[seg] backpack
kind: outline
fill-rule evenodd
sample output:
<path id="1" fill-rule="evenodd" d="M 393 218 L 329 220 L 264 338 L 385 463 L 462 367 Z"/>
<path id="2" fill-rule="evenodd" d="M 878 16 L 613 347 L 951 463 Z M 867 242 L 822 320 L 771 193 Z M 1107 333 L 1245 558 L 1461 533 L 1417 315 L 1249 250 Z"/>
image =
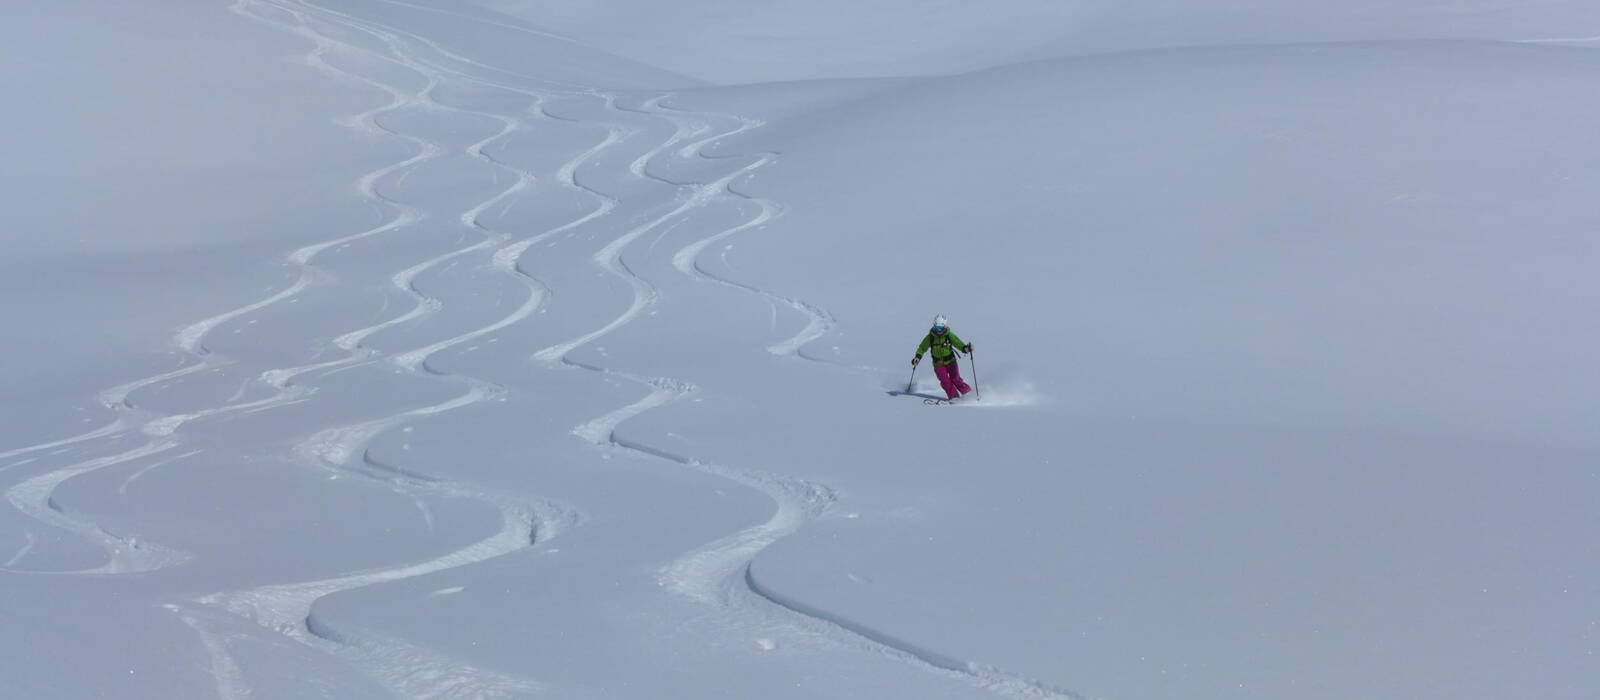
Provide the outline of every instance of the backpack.
<path id="1" fill-rule="evenodd" d="M 928 333 L 929 345 L 929 351 L 936 364 L 942 359 L 952 361 L 957 357 L 952 339 L 949 331 L 943 334 Z M 945 348 L 950 351 L 946 357 L 940 358 L 934 350 L 941 347 Z"/>

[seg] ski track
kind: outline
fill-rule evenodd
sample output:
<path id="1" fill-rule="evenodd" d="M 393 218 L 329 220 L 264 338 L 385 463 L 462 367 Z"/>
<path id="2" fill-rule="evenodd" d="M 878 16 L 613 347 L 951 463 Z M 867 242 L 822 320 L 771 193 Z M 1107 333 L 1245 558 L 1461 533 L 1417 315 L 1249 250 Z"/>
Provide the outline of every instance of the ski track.
<path id="1" fill-rule="evenodd" d="M 756 204 L 761 212 L 749 221 L 693 243 L 679 250 L 672 258 L 673 265 L 686 275 L 759 295 L 775 305 L 786 305 L 808 318 L 807 326 L 790 338 L 768 346 L 768 351 L 779 356 L 795 356 L 818 362 L 837 365 L 833 361 L 804 354 L 803 347 L 832 332 L 836 324 L 832 316 L 825 311 L 798 299 L 715 275 L 704 269 L 697 260 L 707 247 L 747 231 L 760 229 L 783 212 L 781 205 L 768 199 L 750 196 L 739 191 L 731 180 L 724 189 L 724 194 Z M 680 157 L 719 160 L 755 156 L 760 159 L 748 168 L 751 173 L 777 160 L 780 154 L 767 152 L 729 156 L 711 156 L 703 151 L 711 143 L 761 127 L 763 122 L 740 117 L 740 128 L 690 144 L 680 151 Z M 693 124 L 694 114 L 661 106 L 667 95 L 645 102 L 639 112 L 660 115 L 676 122 Z M 685 184 L 652 173 L 642 165 L 633 172 L 674 186 Z M 876 368 L 853 368 L 871 370 Z"/>
<path id="2" fill-rule="evenodd" d="M 731 184 L 776 159 L 771 153 L 710 183 L 678 183 L 649 174 L 648 163 L 676 143 L 709 127 L 673 120 L 678 127 L 669 141 L 629 164 L 631 173 L 690 191 L 689 197 L 674 209 L 624 233 L 592 256 L 597 265 L 626 281 L 634 291 L 634 301 L 626 311 L 601 328 L 535 353 L 534 358 L 547 364 L 574 367 L 629 380 L 652 387 L 649 396 L 575 428 L 574 433 L 601 446 L 632 451 L 729 479 L 769 495 L 779 507 L 770 521 L 709 544 L 678 559 L 659 573 L 659 581 L 683 594 L 728 609 L 741 600 L 777 608 L 808 626 L 827 625 L 833 638 L 852 641 L 1011 698 L 1073 698 L 1077 696 L 987 666 L 957 661 L 901 643 L 860 626 L 773 597 L 758 587 L 748 569 L 758 553 L 824 512 L 834 499 L 830 489 L 797 479 L 712 464 L 619 439 L 614 431 L 624 420 L 668 404 L 694 390 L 691 384 L 668 378 L 646 378 L 571 361 L 567 355 L 633 321 L 660 298 L 656 288 L 630 270 L 620 257 L 635 239 L 716 199 L 735 197 L 757 202 L 762 212 L 754 219 L 687 246 L 673 257 L 675 267 L 693 277 L 737 288 L 790 306 L 808 317 L 810 323 L 796 336 L 768 347 L 770 353 L 828 362 L 802 354 L 801 347 L 833 330 L 831 315 L 801 301 L 711 275 L 698 265 L 697 256 L 711 244 L 764 224 L 781 210 L 775 203 L 741 194 Z M 601 205 L 590 217 L 601 216 L 617 206 L 616 199 L 577 181 L 575 170 L 582 157 L 562 168 L 561 185 L 590 193 Z M 752 129 L 759 123 L 742 119 L 737 128 L 690 143 L 677 151 L 678 157 L 716 158 L 702 153 L 706 144 Z M 473 66 L 499 70 L 457 55 L 423 38 L 423 42 L 442 55 Z M 508 267 L 502 261 L 520 254 L 537 241 L 529 240 L 495 257 L 499 267 Z M 524 92 L 504 83 L 450 71 L 475 83 Z M 621 111 L 614 95 L 600 95 L 608 108 Z M 370 439 L 370 427 L 356 429 L 356 440 Z M 551 114 L 540 101 L 537 111 L 545 117 L 569 121 Z M 348 456 L 349 448 L 333 448 L 333 456 Z M 647 109 L 656 109 L 664 96 L 647 102 Z M 611 138 L 621 138 L 613 126 Z M 577 228 L 581 220 L 562 228 Z"/>
<path id="3" fill-rule="evenodd" d="M 425 498 L 471 499 L 493 506 L 502 514 L 499 531 L 475 543 L 425 561 L 304 582 L 277 584 L 205 595 L 196 602 L 246 618 L 267 629 L 348 660 L 403 697 L 499 699 L 541 691 L 541 684 L 447 658 L 437 652 L 360 630 L 340 630 L 316 615 L 316 601 L 337 593 L 476 564 L 542 543 L 580 521 L 577 512 L 565 506 L 438 479 L 400 466 L 379 463 L 366 450 L 375 437 L 410 421 L 505 397 L 506 388 L 468 376 L 446 374 L 427 364 L 430 356 L 524 321 L 548 299 L 552 291 L 517 262 L 532 246 L 606 216 L 621 205 L 617 198 L 579 182 L 576 168 L 635 132 L 609 123 L 604 140 L 565 163 L 556 174 L 556 185 L 594 197 L 595 209 L 563 225 L 520 239 L 485 226 L 480 217 L 497 205 L 505 212 L 538 181 L 533 173 L 493 158 L 484 149 L 528 127 L 521 118 L 448 106 L 434 100 L 431 93 L 450 78 L 529 96 L 537 118 L 576 122 L 550 113 L 546 101 L 554 95 L 599 97 L 607 110 L 664 119 L 675 126 L 672 136 L 628 164 L 630 175 L 677 188 L 683 196 L 676 207 L 626 231 L 591 256 L 595 265 L 628 283 L 634 294 L 629 307 L 602 327 L 532 354 L 545 365 L 581 369 L 646 385 L 649 395 L 572 429 L 575 434 L 602 449 L 625 450 L 733 481 L 767 495 L 777 506 L 769 520 L 688 552 L 658 572 L 658 583 L 683 595 L 734 613 L 782 619 L 842 643 L 877 651 L 1015 699 L 1079 697 L 1003 671 L 943 656 L 772 593 L 757 583 L 750 566 L 760 552 L 825 512 L 836 499 L 830 488 L 797 478 L 711 463 L 621 438 L 615 432 L 623 422 L 693 393 L 695 386 L 678 378 L 649 378 L 572 361 L 568 355 L 634 321 L 661 298 L 658 288 L 629 268 L 621 255 L 636 240 L 715 202 L 755 203 L 757 216 L 683 247 L 671 257 L 675 269 L 692 278 L 759 295 L 774 306 L 787 305 L 809 320 L 799 334 L 766 347 L 771 353 L 841 366 L 804 353 L 803 347 L 835 330 L 833 316 L 803 301 L 715 275 L 700 266 L 699 257 L 710 245 L 762 227 L 783 211 L 778 203 L 739 192 L 735 184 L 778 158 L 774 153 L 708 156 L 706 146 L 758 127 L 761 123 L 736 117 L 737 127 L 714 133 L 710 122 L 724 117 L 663 108 L 664 95 L 647 100 L 637 110 L 620 106 L 615 95 L 555 81 L 541 80 L 475 61 L 419 36 L 301 0 L 238 0 L 231 9 L 242 17 L 302 36 L 314 44 L 304 63 L 336 79 L 359 83 L 388 93 L 390 102 L 339 121 L 345 126 L 406 141 L 416 149 L 411 156 L 363 175 L 354 185 L 364 198 L 394 215 L 379 226 L 294 250 L 286 260 L 298 272 L 292 284 L 268 296 L 185 326 L 172 337 L 188 364 L 104 390 L 96 399 L 117 414 L 109 424 L 77 435 L 0 452 L 0 460 L 137 432 L 149 439 L 142 447 L 75 463 L 23 481 L 5 492 L 11 505 L 34 519 L 94 541 L 109 553 L 104 565 L 83 571 L 26 573 L 123 574 L 158 570 L 187 560 L 187 553 L 111 533 L 58 507 L 51 498 L 58 484 L 89 472 L 166 453 L 182 445 L 181 426 L 198 419 L 230 413 L 251 413 L 305 401 L 314 390 L 293 383 L 306 373 L 341 371 L 384 359 L 362 343 L 376 333 L 439 313 L 444 305 L 415 288 L 416 277 L 447 262 L 484 252 L 491 268 L 516 277 L 527 289 L 527 298 L 510 313 L 487 325 L 386 358 L 407 375 L 460 382 L 468 390 L 453 399 L 357 424 L 324 429 L 301 442 L 293 452 L 304 460 L 339 473 L 360 474 L 413 497 L 431 522 Z M 421 223 L 430 213 L 380 192 L 377 182 L 445 154 L 445 146 L 383 126 L 378 117 L 409 107 L 484 117 L 501 122 L 500 131 L 467 147 L 469 157 L 514 177 L 513 184 L 458 215 L 459 224 L 481 240 L 395 272 L 390 282 L 414 300 L 410 311 L 334 338 L 345 358 L 261 372 L 256 380 L 278 391 L 268 398 L 241 403 L 244 387 L 223 405 L 167 416 L 142 410 L 128 399 L 135 392 L 230 363 L 204 344 L 217 327 L 295 297 L 321 279 L 313 260 L 322 252 Z M 254 696 L 225 643 L 185 606 L 166 606 L 201 637 L 220 696 L 229 700 Z M 323 60 L 332 51 L 352 51 L 410 70 L 427 80 L 414 94 Z M 755 159 L 709 182 L 678 182 L 653 173 L 649 165 L 668 154 L 679 159 Z M 340 41 L 314 29 L 312 18 L 376 38 L 389 48 L 389 55 Z M 150 463 L 121 482 L 119 493 L 150 470 L 201 452 L 192 450 Z M 408 43 L 416 42 L 465 69 L 424 60 Z M 6 571 L 31 553 L 36 539 L 29 531 L 26 544 L 3 565 Z M 293 24 L 256 13 L 267 9 L 285 14 Z M 506 79 L 530 81 L 542 91 L 514 85 Z M 475 68 L 499 78 L 468 73 Z"/>
<path id="4" fill-rule="evenodd" d="M 129 573 L 149 571 L 183 562 L 188 555 L 147 544 L 140 545 L 136 538 L 112 536 L 86 519 L 42 506 L 49 502 L 56 486 L 70 478 L 176 448 L 178 441 L 169 439 L 183 424 L 201 418 L 234 413 L 249 413 L 301 401 L 311 389 L 289 385 L 291 378 L 310 370 L 333 367 L 360 359 L 362 353 L 354 352 L 346 359 L 302 367 L 270 370 L 260 378 L 279 392 L 274 396 L 254 402 L 227 404 L 183 414 L 163 415 L 143 410 L 129 399 L 135 391 L 226 365 L 229 361 L 204 346 L 205 337 L 222 324 L 292 298 L 310 286 L 320 274 L 310 263 L 323 250 L 411 225 L 422 219 L 422 211 L 386 197 L 376 187 L 377 180 L 440 155 L 441 147 L 383 128 L 377 121 L 378 115 L 418 103 L 418 99 L 370 80 L 364 83 L 387 90 L 392 101 L 342 121 L 346 126 L 408 140 L 419 149 L 409 158 L 368 173 L 356 183 L 361 195 L 399 210 L 396 216 L 386 223 L 364 231 L 294 250 L 287 261 L 299 271 L 295 282 L 272 295 L 185 326 L 173 334 L 172 345 L 192 362 L 176 369 L 114 386 L 97 394 L 99 404 L 117 413 L 112 423 L 72 437 L 1 452 L 3 458 L 118 436 L 135 428 L 152 439 L 143 447 L 117 455 L 79 462 L 33 478 L 7 489 L 7 500 L 25 514 L 92 539 L 106 549 L 109 561 L 101 567 L 76 571 L 35 573 Z M 304 59 L 308 66 L 339 77 L 351 76 L 321 60 L 323 55 L 336 45 L 314 33 L 303 23 L 290 31 L 314 40 L 315 46 Z M 276 26 L 275 22 L 250 14 L 251 0 L 240 0 L 229 9 L 241 16 Z"/>
<path id="5" fill-rule="evenodd" d="M 433 516 L 425 501 L 430 498 L 472 499 L 493 506 L 501 513 L 501 527 L 493 534 L 470 545 L 423 562 L 303 582 L 271 585 L 204 596 L 199 602 L 238 614 L 305 644 L 342 657 L 401 696 L 435 698 L 491 698 L 524 696 L 541 688 L 535 681 L 476 667 L 400 640 L 337 632 L 313 614 L 316 601 L 335 593 L 421 576 L 486 561 L 542 543 L 578 521 L 576 512 L 557 504 L 512 496 L 477 487 L 442 480 L 376 461 L 365 449 L 376 436 L 409 421 L 504 397 L 505 388 L 471 377 L 441 374 L 425 366 L 430 355 L 524 320 L 549 293 L 543 283 L 515 268 L 516 254 L 527 248 L 524 241 L 500 248 L 491 259 L 495 268 L 514 275 L 528 287 L 528 298 L 508 315 L 487 326 L 393 356 L 387 360 L 411 376 L 442 376 L 466 385 L 467 391 L 451 400 L 356 424 L 326 429 L 301 442 L 293 451 L 302 460 L 337 472 L 364 475 L 412 498 L 431 528 Z M 442 73 L 410 57 L 400 37 L 374 24 L 354 21 L 303 2 L 296 8 L 267 3 L 297 19 L 298 27 L 322 49 L 331 44 L 393 63 L 425 77 L 427 85 L 413 97 L 371 78 L 341 69 L 329 68 L 390 92 L 397 104 L 418 104 L 437 111 L 486 117 L 501 122 L 500 131 L 467 147 L 466 153 L 480 162 L 516 176 L 511 185 L 458 215 L 464 233 L 477 233 L 482 240 L 410 266 L 392 276 L 390 281 L 413 299 L 413 308 L 401 315 L 336 338 L 335 345 L 352 352 L 351 358 L 315 366 L 329 368 L 364 356 L 354 352 L 372 334 L 440 312 L 444 305 L 415 287 L 416 277 L 444 263 L 506 244 L 512 237 L 481 224 L 481 213 L 530 188 L 537 181 L 533 173 L 495 160 L 484 148 L 526 126 L 520 118 L 458 108 L 436 102 L 431 94 L 443 81 Z M 312 29 L 308 16 L 314 12 L 321 20 L 380 39 L 392 53 L 387 56 L 328 38 Z M 283 387 L 296 371 L 283 369 L 264 378 Z M 362 192 L 374 192 L 375 182 L 386 173 L 374 173 L 361 179 Z M 404 135 L 432 155 L 444 151 L 442 146 Z"/>
<path id="6" fill-rule="evenodd" d="M 439 74 L 407 60 L 392 37 L 376 33 L 401 55 L 401 64 L 428 78 L 428 85 L 415 96 L 325 62 L 322 56 L 334 49 L 361 50 L 313 31 L 306 15 L 283 5 L 242 0 L 231 8 L 239 15 L 296 33 L 315 44 L 304 63 L 335 78 L 356 81 L 385 91 L 392 97 L 388 104 L 339 121 L 346 126 L 403 139 L 417 147 L 414 156 L 366 174 L 356 182 L 356 189 L 368 200 L 397 210 L 396 216 L 378 227 L 298 249 L 287 260 L 300 268 L 296 282 L 270 296 L 186 326 L 174 334 L 174 346 L 198 362 L 107 389 L 96 397 L 119 414 L 111 424 L 79 435 L 0 453 L 0 459 L 120 435 L 134 427 L 153 439 L 144 446 L 114 455 L 80 462 L 21 482 L 7 491 L 7 499 L 23 513 L 101 544 L 109 553 L 106 565 L 81 571 L 24 573 L 130 573 L 156 570 L 188 559 L 187 553 L 112 535 L 87 520 L 64 513 L 50 500 L 56 486 L 71 477 L 168 451 L 180 444 L 172 437 L 185 422 L 222 413 L 248 413 L 298 402 L 310 390 L 290 384 L 295 376 L 318 370 L 343 369 L 368 362 L 377 354 L 359 346 L 370 335 L 438 311 L 439 303 L 422 295 L 411 283 L 419 274 L 441 263 L 503 242 L 507 237 L 480 225 L 480 213 L 530 187 L 534 176 L 493 160 L 482 148 L 523 126 L 519 119 L 452 108 L 433 101 L 430 92 L 439 85 Z M 296 296 L 316 281 L 319 272 L 310 263 L 323 251 L 418 223 L 427 213 L 380 193 L 376 183 L 395 172 L 409 174 L 414 166 L 445 153 L 442 146 L 383 127 L 377 117 L 392 111 L 417 106 L 488 116 L 502 121 L 502 131 L 468 148 L 469 155 L 517 174 L 516 184 L 461 215 L 462 222 L 486 236 L 483 241 L 396 272 L 391 281 L 415 297 L 415 307 L 403 315 L 339 336 L 333 343 L 349 354 L 338 360 L 263 372 L 258 379 L 280 391 L 267 399 L 163 416 L 142 412 L 127 399 L 135 391 L 210 369 L 226 362 L 204 346 L 204 338 L 220 325 Z M 518 500 L 455 484 L 412 478 L 382 478 L 394 488 L 428 495 L 478 499 L 496 506 L 502 513 L 501 531 L 475 544 L 421 564 L 286 587 L 270 587 L 242 593 L 207 596 L 208 601 L 270 621 L 286 610 L 309 631 L 311 602 L 329 593 L 466 565 L 530 546 L 540 537 L 549 538 L 576 521 L 576 515 L 561 506 L 542 502 L 538 513 Z M 355 653 L 375 676 L 408 697 L 507 697 L 537 689 L 531 682 L 457 664 L 432 653 L 395 641 L 377 645 L 368 640 L 339 646 L 339 654 Z M 320 432 L 302 445 L 301 453 L 312 452 L 329 465 L 345 465 L 352 451 L 385 430 L 410 418 L 434 414 L 497 397 L 504 391 L 485 382 L 462 377 L 470 390 L 456 399 L 363 424 Z M 515 312 L 489 327 L 398 356 L 394 364 L 413 372 L 433 353 L 517 322 L 542 300 L 542 284 L 515 268 L 515 258 L 528 245 L 517 245 L 495 257 L 497 267 L 516 273 L 530 288 L 530 299 Z M 219 640 L 203 632 L 190 616 L 183 620 L 203 636 L 223 697 L 243 697 L 249 694 Z M 290 26 L 252 14 L 252 6 L 284 11 L 297 24 Z M 147 465 L 123 482 L 118 491 L 152 469 L 195 452 Z M 7 568 L 26 557 L 35 542 L 30 532 L 28 544 L 8 561 Z M 616 132 L 587 156 L 616 141 Z"/>
<path id="7" fill-rule="evenodd" d="M 196 449 L 153 462 L 141 468 L 129 476 L 118 486 L 117 491 L 120 496 L 126 497 L 128 488 L 136 481 L 152 470 L 184 459 L 202 453 L 202 449 Z"/>
<path id="8" fill-rule="evenodd" d="M 28 531 L 25 535 L 25 543 L 12 557 L 2 564 L 0 564 L 0 569 L 5 569 L 13 566 L 24 558 L 29 554 L 36 543 L 36 537 L 32 531 Z"/>
<path id="9" fill-rule="evenodd" d="M 718 283 L 785 303 L 811 319 L 795 337 L 768 346 L 768 352 L 835 365 L 800 353 L 802 347 L 832 330 L 832 316 L 804 302 L 709 274 L 697 264 L 698 255 L 709 245 L 764 225 L 782 210 L 776 203 L 737 192 L 732 183 L 777 160 L 770 152 L 710 183 L 677 182 L 650 173 L 649 163 L 665 146 L 630 164 L 631 173 L 690 191 L 690 196 L 677 208 L 623 234 L 592 256 L 597 265 L 628 282 L 634 291 L 634 302 L 618 317 L 600 329 L 535 353 L 536 360 L 572 366 L 646 385 L 652 391 L 640 400 L 576 427 L 572 432 L 604 449 L 620 449 L 726 479 L 763 493 L 778 506 L 768 521 L 713 542 L 676 559 L 657 573 L 658 584 L 717 608 L 771 619 L 773 607 L 798 627 L 825 631 L 824 637 L 873 651 L 1009 698 L 1080 700 L 1080 696 L 994 667 L 956 660 L 912 645 L 812 607 L 778 598 L 758 585 L 751 572 L 752 562 L 762 551 L 826 512 L 837 499 L 829 487 L 792 477 L 702 461 L 616 436 L 616 429 L 623 421 L 671 403 L 695 390 L 692 384 L 673 378 L 646 378 L 613 369 L 575 363 L 566 355 L 635 320 L 661 297 L 656 287 L 632 271 L 620 258 L 629 244 L 652 229 L 713 201 L 741 199 L 756 202 L 761 211 L 754 218 L 685 246 L 672 257 L 675 268 L 695 279 Z M 723 159 L 703 153 L 707 145 L 757 127 L 759 122 L 742 118 L 736 128 L 689 143 L 676 151 L 679 158 Z M 689 119 L 671 119 L 678 126 L 674 139 L 699 130 Z M 660 113 L 661 96 L 646 102 L 638 113 Z M 627 111 L 608 99 L 611 108 Z"/>
<path id="10" fill-rule="evenodd" d="M 80 462 L 28 479 L 8 489 L 5 494 L 9 503 L 20 512 L 42 523 L 74 533 L 100 546 L 106 553 L 107 561 L 100 566 L 81 570 L 38 572 L 13 570 L 8 563 L 5 571 L 15 573 L 85 574 L 123 574 L 149 572 L 184 562 L 192 556 L 188 553 L 153 543 L 142 541 L 133 536 L 120 536 L 109 532 L 90 520 L 65 511 L 53 499 L 53 493 L 59 484 L 70 478 L 110 466 L 139 459 L 169 450 L 178 444 L 173 441 L 152 441 L 140 447 L 121 453 Z"/>
<path id="11" fill-rule="evenodd" d="M 215 683 L 218 695 L 221 700 L 247 700 L 254 696 L 253 690 L 244 680 L 243 675 L 236 661 L 228 651 L 220 636 L 210 631 L 200 619 L 176 604 L 164 604 L 163 608 L 178 616 L 181 621 L 198 635 L 210 661 L 210 671 Z"/>

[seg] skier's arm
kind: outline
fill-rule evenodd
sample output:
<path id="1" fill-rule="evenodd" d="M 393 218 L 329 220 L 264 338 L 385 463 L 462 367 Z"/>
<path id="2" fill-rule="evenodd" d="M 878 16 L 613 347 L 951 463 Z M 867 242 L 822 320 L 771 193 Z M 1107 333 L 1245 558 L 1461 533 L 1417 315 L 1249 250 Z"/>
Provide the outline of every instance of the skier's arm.
<path id="1" fill-rule="evenodd" d="M 931 345 L 932 337 L 925 335 L 916 352 L 916 357 L 920 358 L 928 351 Z"/>
<path id="2" fill-rule="evenodd" d="M 970 345 L 964 342 L 952 331 L 947 331 L 949 337 L 954 348 L 959 349 L 964 352 L 970 352 Z"/>

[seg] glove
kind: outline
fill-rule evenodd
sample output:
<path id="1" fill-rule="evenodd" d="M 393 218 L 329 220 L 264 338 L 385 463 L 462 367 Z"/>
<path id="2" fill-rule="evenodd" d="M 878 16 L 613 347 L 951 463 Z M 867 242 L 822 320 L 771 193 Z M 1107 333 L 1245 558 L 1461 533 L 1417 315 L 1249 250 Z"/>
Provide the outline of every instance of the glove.
<path id="1" fill-rule="evenodd" d="M 963 350 L 965 353 L 970 354 L 973 352 L 973 344 L 968 343 Z"/>
<path id="2" fill-rule="evenodd" d="M 921 357 L 920 355 L 913 357 L 911 364 L 914 368 L 920 363 Z"/>

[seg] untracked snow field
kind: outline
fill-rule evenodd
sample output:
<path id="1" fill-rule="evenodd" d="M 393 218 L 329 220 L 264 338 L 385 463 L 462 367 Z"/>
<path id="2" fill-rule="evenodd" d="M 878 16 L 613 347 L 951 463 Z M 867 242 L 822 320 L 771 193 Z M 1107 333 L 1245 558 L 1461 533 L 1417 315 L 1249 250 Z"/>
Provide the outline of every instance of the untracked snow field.
<path id="1" fill-rule="evenodd" d="M 1245 0 L 911 2 L 408 0 L 55 0 L 0 9 L 5 167 L 0 173 L 0 310 L 8 330 L 0 398 L 0 698 L 656 699 L 1577 700 L 1600 698 L 1600 292 L 1600 6 L 1587 3 Z M 930 366 L 908 363 L 936 313 L 979 350 L 961 368 L 982 394 L 945 407 Z"/>

